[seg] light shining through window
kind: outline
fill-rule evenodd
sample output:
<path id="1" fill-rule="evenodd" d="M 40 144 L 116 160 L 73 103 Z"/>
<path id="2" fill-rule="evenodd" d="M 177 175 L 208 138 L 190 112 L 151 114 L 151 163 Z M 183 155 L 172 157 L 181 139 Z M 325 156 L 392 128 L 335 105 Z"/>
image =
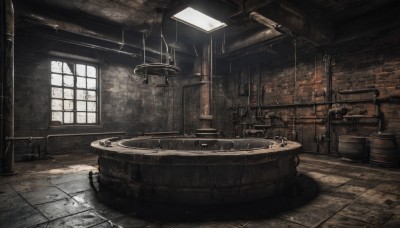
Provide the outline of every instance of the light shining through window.
<path id="1" fill-rule="evenodd" d="M 187 7 L 187 8 L 174 15 L 172 18 L 181 22 L 189 25 L 208 33 L 224 27 L 227 26 L 226 24 L 208 16 L 190 7 Z"/>
<path id="2" fill-rule="evenodd" d="M 51 61 L 51 126 L 62 125 L 68 125 L 95 124 L 99 124 L 99 107 L 98 98 L 99 94 L 98 83 L 98 71 L 96 67 L 84 64 L 60 61 Z"/>

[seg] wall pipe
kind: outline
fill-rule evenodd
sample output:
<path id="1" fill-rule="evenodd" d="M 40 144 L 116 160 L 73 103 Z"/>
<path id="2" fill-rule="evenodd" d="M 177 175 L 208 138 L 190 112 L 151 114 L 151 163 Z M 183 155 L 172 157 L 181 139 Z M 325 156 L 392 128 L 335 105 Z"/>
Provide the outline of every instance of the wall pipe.
<path id="1" fill-rule="evenodd" d="M 257 94 L 258 98 L 257 100 L 257 104 L 259 107 L 262 103 L 263 105 L 263 100 L 261 96 L 263 92 L 262 87 L 262 78 L 261 73 L 262 75 L 262 70 L 260 65 L 258 65 L 258 77 L 259 81 L 258 83 Z"/>
<path id="2" fill-rule="evenodd" d="M 6 137 L 5 140 L 8 141 L 19 141 L 26 140 L 30 141 L 35 140 L 42 140 L 46 138 L 44 137 Z"/>
<path id="3" fill-rule="evenodd" d="M 214 64 L 213 63 L 213 54 L 214 50 L 213 43 L 213 38 L 211 34 L 210 41 L 210 80 L 209 78 L 210 82 L 210 100 L 213 100 L 213 75 L 214 71 L 213 68 Z M 210 104 L 210 109 L 211 107 L 211 102 Z"/>
<path id="4" fill-rule="evenodd" d="M 326 119 L 327 119 L 325 127 L 325 138 L 326 136 L 325 152 L 328 156 L 331 152 L 330 148 L 331 142 L 331 114 L 329 111 L 332 107 L 332 88 L 333 64 L 333 60 L 331 56 L 327 55 L 325 55 L 323 59 L 325 63 L 326 84 Z"/>
<path id="5" fill-rule="evenodd" d="M 380 103 L 392 103 L 392 97 L 387 98 L 360 99 L 356 100 L 338 100 L 334 102 L 322 102 L 304 103 L 290 104 L 258 106 L 241 106 L 231 107 L 227 109 L 235 110 L 239 108 L 260 109 L 277 109 L 281 108 L 300 107 L 306 107 L 320 105 L 344 104 L 355 103 L 371 103 L 376 105 L 375 116 L 349 116 L 346 118 L 369 119 L 378 119 L 378 131 L 383 131 L 383 117 L 380 112 Z M 301 121 L 295 123 L 308 124 L 312 124 L 321 123 L 319 124 L 327 123 L 328 119 L 327 117 L 299 117 L 298 120 L 307 119 L 312 119 L 316 121 L 311 122 L 307 122 Z M 337 121 L 329 123 L 332 124 L 348 124 L 345 122 L 337 123 Z"/>
<path id="6" fill-rule="evenodd" d="M 384 119 L 382 114 L 381 116 L 380 107 L 380 103 L 376 103 L 376 113 L 375 115 L 381 118 L 379 118 L 378 128 L 378 132 L 380 132 L 384 130 L 383 127 L 383 121 Z"/>
<path id="7" fill-rule="evenodd" d="M 6 137 L 6 139 L 5 140 L 9 142 L 18 141 L 28 141 L 29 144 L 33 144 L 33 141 L 42 140 L 46 139 L 44 138 L 46 137 L 34 137 L 30 136 L 28 137 Z M 40 145 L 37 150 L 37 153 L 38 157 L 41 157 L 40 152 Z M 35 156 L 35 153 L 31 153 L 30 155 Z"/>
<path id="8" fill-rule="evenodd" d="M 246 108 L 255 109 L 259 108 L 266 109 L 277 109 L 281 108 L 300 107 L 305 107 L 318 105 L 339 104 L 363 103 L 391 103 L 391 99 L 381 98 L 382 99 L 376 98 L 378 99 L 368 99 L 348 100 L 337 100 L 334 102 L 320 102 L 302 103 L 298 103 L 290 104 L 292 103 L 286 104 L 272 105 L 252 106 L 238 106 L 227 108 L 229 109 Z"/>
<path id="9" fill-rule="evenodd" d="M 293 98 L 293 102 L 294 104 L 296 100 L 297 82 L 297 40 L 295 39 L 293 40 L 294 50 L 294 83 Z M 291 137 L 292 137 L 291 141 L 296 141 L 297 139 L 296 123 L 297 107 L 294 107 L 293 112 L 292 134 Z"/>
<path id="10" fill-rule="evenodd" d="M 379 90 L 376 88 L 361 88 L 363 89 L 345 90 L 338 90 L 338 93 L 341 94 L 350 94 L 367 93 L 372 92 L 374 93 L 374 97 L 373 100 L 379 95 Z M 374 101 L 373 102 L 375 105 L 375 116 L 380 117 L 381 117 L 380 108 L 380 103 Z M 379 118 L 378 127 L 378 132 L 379 132 L 383 131 L 383 118 Z"/>
<path id="11" fill-rule="evenodd" d="M 3 107 L 4 113 L 2 113 L 2 117 L 3 117 L 1 125 L 5 127 L 3 136 L 14 138 L 14 37 L 15 33 L 14 24 L 14 10 L 12 0 L 2 1 L 2 13 L 3 17 L 1 21 L 5 24 L 1 36 L 3 49 L 2 52 L 4 56 L 2 66 L 2 91 Z M 2 144 L 2 169 L 1 173 L 4 175 L 14 175 L 14 141 L 9 141 Z M 2 142 L 6 142 L 3 138 Z"/>
<path id="12" fill-rule="evenodd" d="M 179 131 L 171 131 L 169 132 L 147 132 L 142 134 L 145 136 L 156 136 L 171 135 L 178 135 L 179 133 Z"/>
<path id="13" fill-rule="evenodd" d="M 246 71 L 248 75 L 248 89 L 247 87 L 248 91 L 247 102 L 247 106 L 250 106 L 251 89 L 252 82 L 251 77 L 250 66 L 247 66 L 247 71 Z"/>
<path id="14" fill-rule="evenodd" d="M 351 94 L 364 93 L 373 92 L 377 95 L 379 94 L 379 90 L 376 88 L 361 88 L 363 89 L 347 90 L 338 90 L 338 93 L 341 94 Z"/>
<path id="15" fill-rule="evenodd" d="M 45 147 L 45 156 L 47 156 L 49 155 L 48 150 L 48 143 L 50 138 L 63 137 L 81 136 L 88 136 L 105 135 L 126 135 L 126 132 L 96 132 L 94 133 L 82 133 L 64 134 L 56 134 L 48 135 L 46 136 Z"/>

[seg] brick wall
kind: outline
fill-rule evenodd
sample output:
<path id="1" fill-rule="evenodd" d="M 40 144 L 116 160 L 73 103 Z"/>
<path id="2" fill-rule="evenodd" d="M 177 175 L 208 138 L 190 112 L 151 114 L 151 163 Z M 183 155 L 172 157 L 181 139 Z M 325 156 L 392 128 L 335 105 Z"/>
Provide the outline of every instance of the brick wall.
<path id="1" fill-rule="evenodd" d="M 232 122 L 222 130 L 229 131 L 234 128 L 239 130 L 237 134 L 241 135 L 242 123 L 270 125 L 265 132 L 269 136 L 279 135 L 292 138 L 292 131 L 293 117 L 296 116 L 297 141 L 302 143 L 306 152 L 319 153 L 326 153 L 323 137 L 325 133 L 325 121 L 327 105 L 311 105 L 315 102 L 324 103 L 326 99 L 326 81 L 325 64 L 323 60 L 324 52 L 330 53 L 335 59 L 333 70 L 332 84 L 334 93 L 333 100 L 342 101 L 368 99 L 374 98 L 373 93 L 346 94 L 337 94 L 338 90 L 358 89 L 376 87 L 380 92 L 378 98 L 386 98 L 400 94 L 400 47 L 398 43 L 400 36 L 400 31 L 392 31 L 383 33 L 374 37 L 366 37 L 359 40 L 325 48 L 306 47 L 297 56 L 297 62 L 296 81 L 294 74 L 294 60 L 293 53 L 280 53 L 276 56 L 262 60 L 256 58 L 251 61 L 240 60 L 233 64 L 231 72 L 226 69 L 221 71 L 224 76 L 227 88 L 223 94 L 226 98 L 225 102 L 230 107 L 242 106 L 242 110 L 234 109 L 226 109 L 226 116 L 230 116 L 232 121 L 234 118 L 241 120 L 236 123 Z M 373 118 L 353 119 L 333 118 L 331 131 L 332 137 L 331 151 L 332 155 L 337 155 L 338 136 L 343 134 L 360 135 L 369 135 L 373 132 L 378 131 L 378 118 L 375 118 L 375 105 L 371 102 L 342 103 L 340 106 L 356 112 L 361 109 L 368 110 L 366 115 Z M 384 117 L 383 127 L 385 131 L 395 133 L 398 141 L 400 137 L 400 107 L 395 98 L 381 103 L 381 111 Z M 260 87 L 260 105 L 265 107 L 258 110 L 257 92 Z M 281 107 L 292 103 L 309 104 L 296 107 Z M 246 115 L 239 115 L 245 112 L 248 103 L 251 108 Z M 260 69 L 261 85 L 259 83 L 259 76 L 258 69 Z M 243 86 L 247 87 L 243 94 Z M 272 118 L 260 118 L 267 116 Z"/>

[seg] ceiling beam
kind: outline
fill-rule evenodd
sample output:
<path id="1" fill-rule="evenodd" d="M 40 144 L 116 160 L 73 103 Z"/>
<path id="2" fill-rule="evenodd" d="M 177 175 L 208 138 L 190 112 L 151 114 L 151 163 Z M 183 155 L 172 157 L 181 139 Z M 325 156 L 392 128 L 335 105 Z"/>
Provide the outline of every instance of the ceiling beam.
<path id="1" fill-rule="evenodd" d="M 293 5 L 293 3 L 288 1 L 275 1 L 257 10 L 258 13 L 275 22 L 289 29 L 296 34 L 302 36 L 312 42 L 318 45 L 324 45 L 328 44 L 333 40 L 334 36 L 333 28 L 332 24 L 330 20 L 324 17 L 313 14 L 304 9 L 303 9 L 298 6 Z"/>
<path id="2" fill-rule="evenodd" d="M 400 3 L 398 2 L 396 3 L 387 5 L 387 6 L 374 11 L 364 15 L 360 16 L 348 21 L 344 26 L 338 28 L 336 35 L 335 42 L 342 42 L 381 32 L 382 31 L 395 28 L 400 28 Z"/>
<path id="3" fill-rule="evenodd" d="M 335 18 L 338 18 L 339 22 L 339 23 L 346 22 L 350 20 L 354 19 L 355 16 L 362 15 L 369 13 L 387 6 L 392 4 L 392 5 L 399 1 L 397 0 L 371 0 L 366 4 L 355 7 L 350 8 L 339 12 L 335 14 Z"/>
<path id="4" fill-rule="evenodd" d="M 264 1 L 256 0 L 221 0 L 224 2 L 231 2 L 235 4 L 242 12 L 244 12 L 248 13 L 253 11 L 257 9 L 267 5 L 272 2 L 278 0 L 262 0 Z"/>

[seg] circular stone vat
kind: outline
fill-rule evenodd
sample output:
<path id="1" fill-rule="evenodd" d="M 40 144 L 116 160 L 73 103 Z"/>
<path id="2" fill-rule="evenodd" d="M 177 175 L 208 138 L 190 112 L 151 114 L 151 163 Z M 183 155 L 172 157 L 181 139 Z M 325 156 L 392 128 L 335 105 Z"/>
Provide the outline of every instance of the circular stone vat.
<path id="1" fill-rule="evenodd" d="M 121 140 L 105 139 L 96 141 L 91 144 L 91 151 L 99 154 L 99 181 L 102 187 L 110 189 L 120 194 L 131 196 L 147 201 L 192 204 L 212 204 L 242 202 L 247 202 L 262 199 L 281 192 L 290 187 L 296 174 L 296 162 L 297 156 L 301 150 L 301 144 L 289 141 L 283 146 L 279 143 L 272 140 L 255 138 L 249 139 L 212 139 L 168 137 L 164 138 L 146 138 L 141 137 Z"/>

